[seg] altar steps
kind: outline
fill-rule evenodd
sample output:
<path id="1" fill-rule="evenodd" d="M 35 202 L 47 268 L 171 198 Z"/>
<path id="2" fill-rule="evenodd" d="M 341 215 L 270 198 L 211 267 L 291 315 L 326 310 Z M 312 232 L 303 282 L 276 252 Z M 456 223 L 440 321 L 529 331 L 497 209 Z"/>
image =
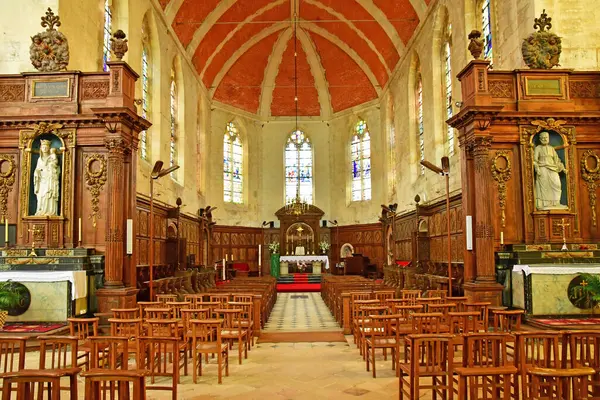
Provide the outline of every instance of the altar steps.
<path id="1" fill-rule="evenodd" d="M 283 275 L 277 278 L 277 292 L 321 292 L 321 275 L 319 274 L 293 273 L 294 274 Z"/>

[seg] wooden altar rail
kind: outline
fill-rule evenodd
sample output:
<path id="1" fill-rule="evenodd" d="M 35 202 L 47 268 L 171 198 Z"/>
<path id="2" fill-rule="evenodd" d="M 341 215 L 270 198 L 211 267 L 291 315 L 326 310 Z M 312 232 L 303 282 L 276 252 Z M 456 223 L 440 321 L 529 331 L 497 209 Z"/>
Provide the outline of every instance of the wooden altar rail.
<path id="1" fill-rule="evenodd" d="M 400 291 L 405 289 L 410 290 L 418 289 L 424 292 L 428 290 L 447 290 L 448 278 L 443 273 L 447 264 L 443 263 L 439 263 L 425 262 L 420 272 L 413 266 L 400 268 L 395 266 L 384 267 L 384 283 Z M 464 269 L 462 263 L 453 264 L 453 296 L 462 296 L 464 292 L 463 288 L 464 280 Z"/>
<path id="2" fill-rule="evenodd" d="M 362 292 L 371 294 L 371 297 L 375 298 L 374 292 L 385 292 L 396 297 L 398 292 L 393 288 L 381 283 L 377 283 L 362 277 L 354 276 L 325 276 L 322 285 L 322 296 L 324 301 L 333 313 L 336 320 L 342 326 L 344 334 L 350 334 L 352 325 L 351 298 L 351 293 Z"/>
<path id="3" fill-rule="evenodd" d="M 176 275 L 153 280 L 154 294 L 174 294 L 178 296 L 178 300 L 182 301 L 186 294 L 195 294 L 205 292 L 215 286 L 215 271 L 211 269 L 198 269 L 200 270 L 179 271 Z M 145 301 L 149 300 L 149 281 L 142 281 L 138 280 L 138 289 L 140 289 L 138 296 L 138 301 Z"/>
<path id="4" fill-rule="evenodd" d="M 206 294 L 222 293 L 234 295 L 235 294 L 251 294 L 254 296 L 255 308 L 255 330 L 260 333 L 260 328 L 263 328 L 273 308 L 276 301 L 276 279 L 272 277 L 269 276 L 265 277 L 242 277 L 236 278 L 229 282 L 210 289 Z"/>

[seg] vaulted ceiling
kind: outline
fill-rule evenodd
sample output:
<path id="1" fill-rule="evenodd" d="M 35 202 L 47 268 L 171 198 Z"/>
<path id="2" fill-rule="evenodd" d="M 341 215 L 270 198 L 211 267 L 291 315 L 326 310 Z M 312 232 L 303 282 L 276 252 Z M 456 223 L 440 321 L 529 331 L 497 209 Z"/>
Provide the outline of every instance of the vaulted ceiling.
<path id="1" fill-rule="evenodd" d="M 294 97 L 294 71 L 297 70 L 298 92 L 298 114 L 302 116 L 327 116 L 364 103 L 376 99 L 389 78 L 426 11 L 431 0 L 159 0 L 167 19 L 190 57 L 201 79 L 215 100 L 261 116 L 294 116 L 296 112 Z M 296 69 L 294 65 L 294 49 L 297 53 Z M 298 16 L 295 26 L 294 15 Z"/>

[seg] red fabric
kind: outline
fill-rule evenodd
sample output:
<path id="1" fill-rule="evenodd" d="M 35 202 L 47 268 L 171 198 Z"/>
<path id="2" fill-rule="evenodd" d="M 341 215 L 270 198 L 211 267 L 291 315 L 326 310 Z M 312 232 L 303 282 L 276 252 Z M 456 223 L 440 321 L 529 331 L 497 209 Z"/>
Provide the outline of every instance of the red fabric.
<path id="1" fill-rule="evenodd" d="M 295 283 L 293 284 L 277 284 L 277 291 L 280 292 L 321 292 L 321 283 L 314 284 L 304 283 Z"/>
<path id="2" fill-rule="evenodd" d="M 401 267 L 406 267 L 410 265 L 411 263 L 411 261 L 398 261 L 397 259 L 396 264 Z"/>
<path id="3" fill-rule="evenodd" d="M 7 322 L 4 326 L 0 331 L 0 332 L 21 333 L 43 333 L 60 328 L 67 325 L 60 323 L 49 323 L 41 322 L 43 323 L 27 322 Z"/>
<path id="4" fill-rule="evenodd" d="M 249 271 L 249 265 L 246 263 L 233 263 L 233 269 L 237 270 L 238 271 Z"/>

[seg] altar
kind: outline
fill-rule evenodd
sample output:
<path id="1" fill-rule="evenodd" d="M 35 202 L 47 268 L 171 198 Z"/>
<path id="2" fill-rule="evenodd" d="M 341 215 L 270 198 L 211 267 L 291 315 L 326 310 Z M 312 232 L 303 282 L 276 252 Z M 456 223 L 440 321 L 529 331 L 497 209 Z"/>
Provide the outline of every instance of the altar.
<path id="1" fill-rule="evenodd" d="M 291 256 L 280 256 L 280 275 L 288 275 L 290 272 L 290 264 L 312 264 L 312 271 L 305 271 L 308 273 L 317 274 L 321 274 L 324 265 L 325 270 L 329 270 L 329 261 L 328 256 L 324 255 L 306 255 L 302 256 L 296 255 Z"/>
<path id="2" fill-rule="evenodd" d="M 581 288 L 583 280 L 579 276 L 583 273 L 600 274 L 600 264 L 554 264 L 532 265 L 514 265 L 511 273 L 512 287 L 512 303 L 514 307 L 524 309 L 529 316 L 571 315 L 592 313 L 593 304 Z"/>

